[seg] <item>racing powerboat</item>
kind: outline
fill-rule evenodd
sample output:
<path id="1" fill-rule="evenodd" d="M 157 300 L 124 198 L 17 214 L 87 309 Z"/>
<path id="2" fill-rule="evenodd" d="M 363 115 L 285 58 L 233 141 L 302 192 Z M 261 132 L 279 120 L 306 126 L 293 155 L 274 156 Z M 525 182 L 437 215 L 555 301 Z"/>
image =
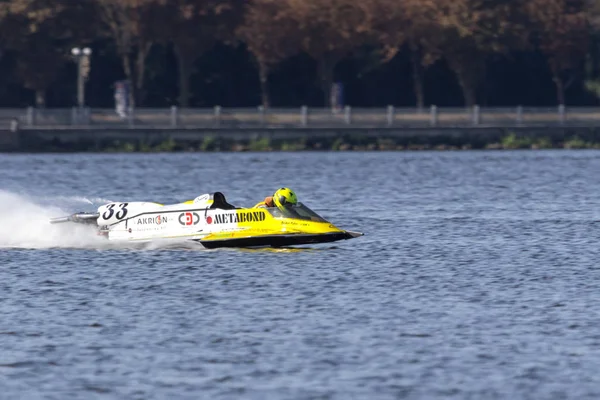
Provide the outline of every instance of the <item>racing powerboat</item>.
<path id="1" fill-rule="evenodd" d="M 98 234 L 115 241 L 143 242 L 161 239 L 183 239 L 198 242 L 207 248 L 230 247 L 283 247 L 296 245 L 324 243 L 359 237 L 362 233 L 339 229 L 303 204 L 289 205 L 283 208 L 271 207 L 238 208 L 228 203 L 223 193 L 215 192 L 199 196 L 193 200 L 171 205 L 167 205 L 151 202 L 112 202 L 98 207 L 97 212 L 79 212 L 68 216 L 50 219 L 50 223 L 73 223 L 91 225 L 97 229 Z"/>

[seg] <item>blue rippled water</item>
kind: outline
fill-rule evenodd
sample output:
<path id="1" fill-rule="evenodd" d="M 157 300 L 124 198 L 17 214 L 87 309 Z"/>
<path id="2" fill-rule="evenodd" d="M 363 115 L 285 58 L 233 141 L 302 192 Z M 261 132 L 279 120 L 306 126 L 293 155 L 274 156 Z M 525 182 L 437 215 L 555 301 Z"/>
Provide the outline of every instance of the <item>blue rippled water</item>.
<path id="1" fill-rule="evenodd" d="M 594 151 L 471 152 L 156 154 L 0 155 L 0 399 L 450 399 L 596 399 L 600 397 L 600 324 L 599 289 L 600 152 Z M 302 201 L 340 227 L 366 232 L 366 236 L 353 240 L 292 250 L 203 250 L 198 247 L 133 249 L 111 245 L 84 231 L 64 231 L 47 224 L 47 218 L 94 207 L 110 200 L 148 200 L 166 203 L 185 200 L 206 192 L 221 190 L 235 205 L 250 206 L 282 185 L 293 187 Z"/>

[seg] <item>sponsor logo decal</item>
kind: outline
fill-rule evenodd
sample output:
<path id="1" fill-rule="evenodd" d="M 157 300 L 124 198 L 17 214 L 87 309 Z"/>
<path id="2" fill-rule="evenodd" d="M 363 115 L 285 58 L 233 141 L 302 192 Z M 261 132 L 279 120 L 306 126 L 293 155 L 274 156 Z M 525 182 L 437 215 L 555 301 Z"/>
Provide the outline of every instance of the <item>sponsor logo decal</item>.
<path id="1" fill-rule="evenodd" d="M 210 198 L 211 197 L 207 194 L 206 194 L 196 197 L 193 202 L 196 203 L 201 202 L 205 202 L 209 200 Z"/>
<path id="2" fill-rule="evenodd" d="M 213 221 L 209 222 L 207 217 L 207 223 L 223 224 L 234 223 L 253 222 L 257 222 L 264 221 L 266 217 L 265 213 L 261 211 L 257 211 L 255 212 L 245 212 L 235 213 L 219 214 L 215 215 Z"/>
<path id="3" fill-rule="evenodd" d="M 309 226 L 309 224 L 308 223 L 292 221 L 282 221 L 281 223 L 284 225 L 302 226 Z"/>
<path id="4" fill-rule="evenodd" d="M 180 214 L 178 220 L 181 225 L 189 226 L 198 224 L 200 220 L 200 218 L 198 214 L 194 212 L 185 212 Z"/>
<path id="5" fill-rule="evenodd" d="M 168 222 L 168 217 L 167 217 L 159 215 L 155 217 L 150 217 L 138 218 L 137 223 L 137 225 L 146 225 L 153 224 L 160 225 Z"/>
<path id="6" fill-rule="evenodd" d="M 212 224 L 213 220 L 211 216 L 209 216 L 206 218 L 206 222 L 209 224 Z"/>

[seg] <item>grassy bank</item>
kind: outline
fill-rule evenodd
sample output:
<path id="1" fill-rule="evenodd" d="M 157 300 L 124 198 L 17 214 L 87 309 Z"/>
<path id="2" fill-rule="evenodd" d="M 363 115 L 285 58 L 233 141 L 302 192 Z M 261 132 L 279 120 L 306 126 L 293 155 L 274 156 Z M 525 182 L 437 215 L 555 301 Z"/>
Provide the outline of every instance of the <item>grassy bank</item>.
<path id="1" fill-rule="evenodd" d="M 219 151 L 234 152 L 257 151 L 393 151 L 437 150 L 442 151 L 479 149 L 484 150 L 545 149 L 600 149 L 600 141 L 585 140 L 575 135 L 559 140 L 554 140 L 549 137 L 534 137 L 518 136 L 512 132 L 499 140 L 486 143 L 479 140 L 464 141 L 454 140 L 445 142 L 437 140 L 405 140 L 398 138 L 392 138 L 340 137 L 333 140 L 271 140 L 265 137 L 246 141 L 231 141 L 208 137 L 198 143 L 178 142 L 172 139 L 157 143 L 150 143 L 142 141 L 115 141 L 101 145 L 85 146 L 78 150 L 87 151 L 118 152 L 204 152 Z M 58 151 L 68 149 L 55 148 Z"/>
<path id="2" fill-rule="evenodd" d="M 267 151 L 378 151 L 449 150 L 558 149 L 573 149 L 600 148 L 600 128 L 585 127 L 545 128 L 541 127 L 534 130 L 529 128 L 427 129 L 373 129 L 319 130 L 263 130 L 247 131 L 234 129 L 207 131 L 188 130 L 174 131 L 157 129 L 153 130 L 96 130 L 31 130 L 14 133 L 6 133 L 0 137 L 0 151 L 31 152 L 115 152 L 119 153 L 140 152 L 205 152 L 222 151 L 226 152 Z"/>

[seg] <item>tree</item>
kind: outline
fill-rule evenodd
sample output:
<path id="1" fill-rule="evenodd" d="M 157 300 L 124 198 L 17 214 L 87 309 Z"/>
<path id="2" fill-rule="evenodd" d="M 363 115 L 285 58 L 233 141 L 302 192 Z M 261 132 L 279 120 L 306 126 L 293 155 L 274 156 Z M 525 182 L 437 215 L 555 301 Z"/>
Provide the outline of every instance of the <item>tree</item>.
<path id="1" fill-rule="evenodd" d="M 294 21 L 291 16 L 291 9 L 285 1 L 279 0 L 254 0 L 247 6 L 243 23 L 237 30 L 237 35 L 245 44 L 254 57 L 258 65 L 262 105 L 267 108 L 270 106 L 270 98 L 268 88 L 268 76 L 275 65 L 298 52 L 300 45 L 298 32 L 294 25 Z"/>
<path id="2" fill-rule="evenodd" d="M 583 0 L 530 0 L 527 4 L 527 8 L 534 27 L 534 38 L 541 51 L 545 54 L 556 90 L 558 105 L 566 105 L 565 90 L 575 81 L 575 72 L 581 64 L 588 50 L 589 36 L 588 22 L 585 10 L 585 4 Z"/>
<path id="3" fill-rule="evenodd" d="M 2 40 L 8 49 L 17 53 L 16 62 L 16 74 L 26 88 L 35 91 L 35 102 L 37 107 L 44 107 L 48 87 L 53 84 L 65 64 L 69 60 L 70 48 L 69 43 L 76 37 L 84 37 L 87 31 L 86 26 L 91 26 L 89 9 L 79 4 L 67 6 L 62 0 L 15 0 L 8 4 L 4 4 L 2 14 L 4 18 L 1 31 Z"/>
<path id="4" fill-rule="evenodd" d="M 438 50 L 444 57 L 450 68 L 454 72 L 463 93 L 464 101 L 466 106 L 472 106 L 477 103 L 477 90 L 484 77 L 485 61 L 484 50 L 481 45 L 483 32 L 478 29 L 478 24 L 482 16 L 479 7 L 475 7 L 474 1 L 466 0 L 445 0 L 439 10 L 439 28 L 440 32 L 439 41 L 432 43 L 432 51 Z"/>
<path id="5" fill-rule="evenodd" d="M 353 50 L 374 39 L 372 9 L 367 2 L 363 2 L 351 0 L 287 0 L 291 8 L 292 16 L 295 22 L 294 27 L 299 30 L 300 42 L 300 48 L 316 61 L 325 105 L 330 105 L 330 91 L 333 81 L 334 70 L 337 64 Z"/>
<path id="6" fill-rule="evenodd" d="M 454 73 L 461 88 L 466 106 L 471 106 L 477 103 L 477 92 L 485 77 L 486 56 L 493 53 L 505 53 L 510 48 L 517 48 L 525 44 L 525 23 L 522 16 L 522 2 L 518 0 L 441 0 L 436 3 L 437 9 L 435 18 L 437 25 L 436 36 L 426 44 L 430 53 L 443 56 Z"/>
<path id="7" fill-rule="evenodd" d="M 132 83 L 129 101 L 132 106 L 143 102 L 143 91 L 145 75 L 146 58 L 155 39 L 152 34 L 157 27 L 151 17 L 156 12 L 157 0 L 95 0 L 99 11 L 99 15 L 110 36 L 114 39 L 118 55 L 121 59 L 124 72 L 128 80 Z"/>
<path id="8" fill-rule="evenodd" d="M 435 0 L 375 0 L 370 3 L 374 9 L 375 19 L 375 30 L 379 42 L 383 44 L 385 51 L 384 61 L 389 61 L 395 56 L 404 44 L 408 44 L 412 71 L 413 85 L 417 107 L 422 108 L 425 102 L 424 95 L 424 69 L 433 64 L 439 57 L 439 52 L 432 43 L 437 43 L 437 38 L 440 33 L 440 28 L 436 21 L 438 8 Z"/>
<path id="9" fill-rule="evenodd" d="M 164 43 L 171 43 L 178 63 L 179 81 L 179 105 L 183 107 L 189 106 L 190 92 L 190 78 L 193 71 L 193 64 L 200 56 L 208 51 L 220 40 L 226 41 L 234 37 L 233 33 L 242 16 L 242 6 L 239 1 L 231 0 L 159 0 L 160 7 L 155 10 L 159 13 L 155 15 L 156 25 L 160 26 L 155 35 Z"/>
<path id="10" fill-rule="evenodd" d="M 596 0 L 589 0 L 586 5 L 586 13 L 588 18 L 588 22 L 590 26 L 590 52 L 586 55 L 585 70 L 586 74 L 584 83 L 587 90 L 592 93 L 598 98 L 600 98 L 600 31 L 600 1 Z"/>

